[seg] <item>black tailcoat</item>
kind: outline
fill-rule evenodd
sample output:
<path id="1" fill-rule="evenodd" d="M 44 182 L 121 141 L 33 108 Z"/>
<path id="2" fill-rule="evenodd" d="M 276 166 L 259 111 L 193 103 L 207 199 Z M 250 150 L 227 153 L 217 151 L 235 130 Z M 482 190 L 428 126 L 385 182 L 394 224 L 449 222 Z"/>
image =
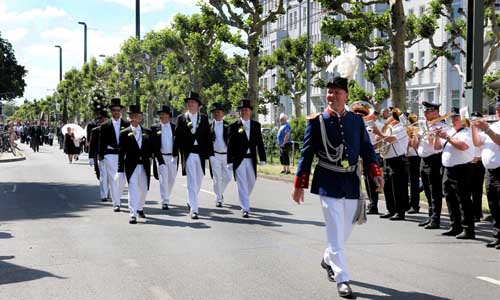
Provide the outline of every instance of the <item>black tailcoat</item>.
<path id="1" fill-rule="evenodd" d="M 105 123 L 101 125 L 100 139 L 98 148 L 99 160 L 104 159 L 104 155 L 109 151 L 108 146 L 113 147 L 118 155 L 118 144 L 116 138 L 115 131 L 112 122 L 112 118 Z M 121 131 L 130 126 L 130 123 L 122 119 L 121 118 L 120 127 L 120 131 Z"/>
<path id="2" fill-rule="evenodd" d="M 125 172 L 128 183 L 137 165 L 142 163 L 147 177 L 148 189 L 150 184 L 151 160 L 153 153 L 153 146 L 151 136 L 151 130 L 141 127 L 142 133 L 142 144 L 140 149 L 136 140 L 131 127 L 128 127 L 120 132 L 120 141 L 118 167 L 118 172 Z"/>
<path id="3" fill-rule="evenodd" d="M 259 156 L 260 161 L 266 161 L 266 155 L 262 136 L 260 123 L 256 121 L 250 120 L 250 140 L 247 138 L 242 121 L 240 119 L 234 122 L 229 126 L 228 141 L 228 152 L 227 154 L 228 164 L 233 164 L 233 171 L 234 175 L 238 167 L 247 154 L 248 149 L 250 149 L 250 154 L 253 164 L 255 175 L 257 175 L 257 171 L 256 167 L 257 161 L 257 151 Z"/>

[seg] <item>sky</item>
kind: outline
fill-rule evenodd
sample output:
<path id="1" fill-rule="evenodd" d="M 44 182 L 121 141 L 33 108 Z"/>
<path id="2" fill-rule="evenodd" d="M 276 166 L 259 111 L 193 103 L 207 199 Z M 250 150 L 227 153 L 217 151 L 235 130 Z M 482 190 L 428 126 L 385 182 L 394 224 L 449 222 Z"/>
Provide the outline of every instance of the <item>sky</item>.
<path id="1" fill-rule="evenodd" d="M 59 81 L 59 49 L 53 46 L 58 45 L 62 46 L 63 73 L 74 67 L 79 69 L 83 65 L 84 53 L 84 28 L 77 22 L 85 22 L 88 28 L 87 35 L 87 52 L 88 60 L 93 56 L 97 58 L 99 62 L 103 60 L 100 55 L 112 55 L 118 53 L 121 45 L 128 38 L 135 35 L 135 0 L 0 0 L 0 32 L 13 46 L 18 63 L 26 67 L 28 74 L 25 78 L 26 86 L 24 96 L 15 102 L 19 103 L 26 99 L 30 101 L 43 98 L 54 93 Z M 159 30 L 166 27 L 175 14 L 180 13 L 189 15 L 200 11 L 196 4 L 197 0 L 141 0 L 141 36 L 151 30 Z"/>

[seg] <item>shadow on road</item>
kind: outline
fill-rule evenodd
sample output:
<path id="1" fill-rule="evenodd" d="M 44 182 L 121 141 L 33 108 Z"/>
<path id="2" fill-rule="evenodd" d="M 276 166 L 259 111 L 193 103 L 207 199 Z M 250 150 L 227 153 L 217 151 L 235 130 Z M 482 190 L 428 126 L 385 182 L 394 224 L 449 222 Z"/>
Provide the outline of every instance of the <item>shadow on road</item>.
<path id="1" fill-rule="evenodd" d="M 393 289 L 372 284 L 365 283 L 356 281 L 351 281 L 352 286 L 357 286 L 372 290 L 377 291 L 377 294 L 373 294 L 354 292 L 354 296 L 355 298 L 359 297 L 364 299 L 379 300 L 435 300 L 451 300 L 450 298 L 446 298 L 419 292 L 409 292 L 401 291 Z"/>
<path id="2" fill-rule="evenodd" d="M 6 262 L 4 260 L 9 260 L 14 258 L 14 256 L 0 256 L 0 285 L 22 282 L 35 280 L 47 277 L 51 277 L 59 279 L 66 279 L 63 277 L 61 277 L 45 271 L 34 269 L 29 268 Z"/>
<path id="3" fill-rule="evenodd" d="M 99 200 L 98 187 L 94 186 L 36 182 L 31 183 L 27 182 L 5 182 L 0 184 L 0 189 L 2 200 L 0 203 L 0 221 L 8 221 L 28 219 L 32 220 L 34 219 L 65 218 L 78 217 L 77 213 L 95 208 L 103 206 Z"/>

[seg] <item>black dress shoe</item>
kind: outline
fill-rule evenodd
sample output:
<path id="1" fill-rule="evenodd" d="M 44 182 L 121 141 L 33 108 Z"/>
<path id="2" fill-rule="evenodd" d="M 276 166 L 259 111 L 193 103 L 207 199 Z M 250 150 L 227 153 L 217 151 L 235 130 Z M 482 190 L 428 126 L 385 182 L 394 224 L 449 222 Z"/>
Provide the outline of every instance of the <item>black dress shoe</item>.
<path id="1" fill-rule="evenodd" d="M 216 203 L 216 207 L 222 208 L 220 207 L 222 207 L 222 203 L 223 202 L 219 201 Z"/>
<path id="2" fill-rule="evenodd" d="M 419 213 L 419 208 L 415 209 L 416 208 L 410 208 L 407 213 L 410 214 L 415 214 Z"/>
<path id="3" fill-rule="evenodd" d="M 378 215 L 379 213 L 377 209 L 369 209 L 367 212 L 368 215 Z"/>
<path id="4" fill-rule="evenodd" d="M 194 212 L 191 214 L 191 219 L 198 219 L 198 213 Z"/>
<path id="5" fill-rule="evenodd" d="M 191 208 L 189 203 L 187 203 L 187 208 L 189 212 Z"/>
<path id="6" fill-rule="evenodd" d="M 329 265 L 323 260 L 321 262 L 321 267 L 326 270 L 327 274 L 328 281 L 335 282 L 335 274 L 333 270 L 330 265 Z"/>
<path id="7" fill-rule="evenodd" d="M 432 223 L 432 222 L 424 226 L 425 229 L 439 229 L 440 227 L 440 225 L 436 223 Z"/>
<path id="8" fill-rule="evenodd" d="M 137 220 L 136 217 L 130 217 L 129 224 L 137 224 Z"/>
<path id="9" fill-rule="evenodd" d="M 169 210 L 169 208 L 168 204 L 162 204 L 162 210 Z"/>
<path id="10" fill-rule="evenodd" d="M 500 245 L 498 245 L 494 248 L 500 250 Z"/>
<path id="11" fill-rule="evenodd" d="M 468 231 L 464 230 L 463 232 L 456 236 L 456 239 L 475 239 L 475 233 L 473 232 Z"/>
<path id="12" fill-rule="evenodd" d="M 352 290 L 348 282 L 343 282 L 337 284 L 338 293 L 340 297 L 349 298 L 351 298 L 353 293 L 352 294 Z"/>
<path id="13" fill-rule="evenodd" d="M 384 219 L 393 217 L 395 214 L 391 213 L 388 213 L 381 215 L 380 218 L 384 218 Z"/>
<path id="14" fill-rule="evenodd" d="M 101 202 L 107 202 L 107 198 L 101 198 Z"/>
<path id="15" fill-rule="evenodd" d="M 120 206 L 114 206 L 113 211 L 116 212 L 120 212 Z"/>
<path id="16" fill-rule="evenodd" d="M 419 223 L 418 225 L 419 227 L 423 227 L 429 224 L 430 224 L 431 220 L 429 219 L 428 219 L 424 221 Z"/>
<path id="17" fill-rule="evenodd" d="M 461 233 L 462 233 L 463 230 L 461 229 L 454 228 L 450 228 L 450 229 L 442 233 L 443 236 L 456 236 Z"/>
<path id="18" fill-rule="evenodd" d="M 405 220 L 405 216 L 401 214 L 397 214 L 389 218 L 389 220 L 394 221 Z"/>
<path id="19" fill-rule="evenodd" d="M 486 247 L 491 248 L 493 248 L 500 245 L 500 239 L 496 239 L 486 244 Z"/>
<path id="20" fill-rule="evenodd" d="M 140 218 L 146 218 L 146 216 L 143 210 L 138 210 L 137 213 Z"/>
<path id="21" fill-rule="evenodd" d="M 244 218 L 249 218 L 249 213 L 247 211 L 243 211 L 242 216 Z"/>

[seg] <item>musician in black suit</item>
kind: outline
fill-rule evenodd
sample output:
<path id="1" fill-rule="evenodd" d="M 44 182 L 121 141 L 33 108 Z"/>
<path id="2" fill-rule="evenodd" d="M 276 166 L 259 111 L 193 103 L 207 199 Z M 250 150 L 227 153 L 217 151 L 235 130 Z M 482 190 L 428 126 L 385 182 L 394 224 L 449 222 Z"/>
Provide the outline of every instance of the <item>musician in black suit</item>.
<path id="1" fill-rule="evenodd" d="M 116 212 L 120 211 L 120 205 L 121 201 L 120 199 L 125 183 L 125 178 L 123 177 L 117 181 L 113 180 L 118 169 L 119 139 L 120 132 L 131 124 L 121 118 L 121 111 L 123 107 L 120 102 L 120 98 L 113 98 L 109 107 L 112 114 L 112 119 L 102 125 L 100 134 L 98 151 L 99 153 L 99 160 L 104 162 L 112 199 L 115 213 Z"/>
<path id="2" fill-rule="evenodd" d="M 228 160 L 229 168 L 233 169 L 235 179 L 237 183 L 239 199 L 242 209 L 242 215 L 245 219 L 249 217 L 250 208 L 249 197 L 255 184 L 257 172 L 257 151 L 260 159 L 260 164 L 264 165 L 266 161 L 266 155 L 261 132 L 261 126 L 259 122 L 251 120 L 252 111 L 253 109 L 249 100 L 244 99 L 240 101 L 238 108 L 240 112 L 240 119 L 231 124 L 229 128 L 228 149 Z"/>
<path id="3" fill-rule="evenodd" d="M 161 110 L 157 112 L 160 119 L 160 123 L 151 127 L 153 145 L 154 147 L 154 156 L 158 164 L 153 162 L 154 177 L 159 180 L 162 209 L 167 211 L 169 208 L 169 198 L 177 175 L 178 157 L 178 153 L 174 153 L 174 143 L 175 125 L 170 121 L 171 111 L 169 107 L 164 105 Z"/>
<path id="4" fill-rule="evenodd" d="M 210 110 L 213 116 L 213 120 L 210 127 L 211 131 L 214 150 L 214 156 L 210 158 L 210 171 L 213 181 L 213 188 L 216 195 L 216 207 L 222 207 L 223 199 L 223 193 L 231 179 L 231 173 L 227 166 L 227 148 L 229 124 L 228 122 L 224 120 L 224 106 L 220 103 L 213 103 Z"/>
<path id="5" fill-rule="evenodd" d="M 90 131 L 89 140 L 89 165 L 93 167 L 100 184 L 100 197 L 101 201 L 106 202 L 108 198 L 109 194 L 108 175 L 107 177 L 104 160 L 98 160 L 98 154 L 100 135 L 100 125 L 105 124 L 109 119 L 109 115 L 107 111 L 100 111 L 98 116 L 96 119 L 96 126 Z"/>
<path id="6" fill-rule="evenodd" d="M 118 173 L 115 177 L 118 181 L 124 172 L 127 179 L 129 192 L 128 193 L 129 200 L 130 224 L 137 224 L 137 217 L 146 218 L 143 209 L 145 202 L 147 191 L 149 188 L 150 180 L 151 160 L 153 153 L 153 145 L 151 137 L 151 132 L 148 128 L 143 128 L 140 124 L 142 120 L 142 113 L 139 106 L 135 105 L 130 105 L 129 112 L 130 126 L 120 132 L 119 145 Z"/>
<path id="7" fill-rule="evenodd" d="M 32 148 L 34 152 L 39 152 L 39 147 L 42 141 L 42 139 L 43 135 L 41 126 L 39 126 L 37 121 L 35 121 L 33 126 L 31 126 L 30 131 L 30 136 L 31 148 Z"/>
<path id="8" fill-rule="evenodd" d="M 212 140 L 210 130 L 210 126 L 207 115 L 200 113 L 199 109 L 201 102 L 197 93 L 191 92 L 189 96 L 184 99 L 188 110 L 185 114 L 179 115 L 177 119 L 177 124 L 175 132 L 174 147 L 180 151 L 182 163 L 182 174 L 187 177 L 188 201 L 188 205 L 192 219 L 198 219 L 198 194 L 200 190 L 203 177 L 205 173 L 205 160 L 214 155 Z"/>

